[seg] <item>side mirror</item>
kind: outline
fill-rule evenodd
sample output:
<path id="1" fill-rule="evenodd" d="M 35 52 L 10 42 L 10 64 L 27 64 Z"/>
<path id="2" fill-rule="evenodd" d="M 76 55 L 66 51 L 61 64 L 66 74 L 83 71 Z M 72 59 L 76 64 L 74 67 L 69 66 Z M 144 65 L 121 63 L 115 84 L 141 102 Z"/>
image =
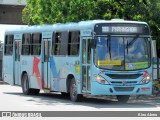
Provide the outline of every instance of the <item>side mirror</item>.
<path id="1" fill-rule="evenodd" d="M 91 42 L 91 48 L 93 49 L 97 48 L 96 47 L 97 42 L 96 39 L 92 39 Z"/>

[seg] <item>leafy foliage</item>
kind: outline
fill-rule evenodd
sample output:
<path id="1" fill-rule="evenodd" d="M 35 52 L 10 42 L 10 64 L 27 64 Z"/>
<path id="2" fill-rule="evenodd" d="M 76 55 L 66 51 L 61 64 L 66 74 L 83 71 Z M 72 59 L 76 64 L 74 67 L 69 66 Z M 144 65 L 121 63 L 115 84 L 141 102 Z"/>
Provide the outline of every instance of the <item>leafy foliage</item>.
<path id="1" fill-rule="evenodd" d="M 84 20 L 100 19 L 104 19 L 108 20 L 114 18 L 120 18 L 128 20 L 134 20 L 145 21 L 150 25 L 153 38 L 154 39 L 158 39 L 156 40 L 160 41 L 160 11 L 160 0 L 26 0 L 27 4 L 23 11 L 23 15 L 22 19 L 24 23 L 32 25 L 35 24 L 47 24 L 71 22 L 76 22 Z"/>

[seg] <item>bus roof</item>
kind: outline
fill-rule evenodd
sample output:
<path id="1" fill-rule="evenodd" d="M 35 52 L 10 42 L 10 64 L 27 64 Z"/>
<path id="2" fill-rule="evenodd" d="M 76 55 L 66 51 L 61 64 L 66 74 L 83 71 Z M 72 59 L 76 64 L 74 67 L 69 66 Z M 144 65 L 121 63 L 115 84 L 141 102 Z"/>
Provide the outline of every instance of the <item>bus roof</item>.
<path id="1" fill-rule="evenodd" d="M 129 21 L 121 19 L 113 19 L 111 20 L 91 20 L 76 22 L 70 22 L 62 24 L 60 23 L 52 24 L 36 25 L 24 27 L 9 29 L 6 30 L 6 33 L 16 33 L 27 32 L 25 33 L 29 32 L 33 33 L 34 32 L 39 32 L 43 31 L 47 32 L 52 31 L 59 31 L 74 30 L 92 29 L 93 29 L 95 24 L 100 23 L 133 23 L 140 24 L 144 24 L 148 25 L 147 24 L 146 22 L 134 21 Z"/>
<path id="2" fill-rule="evenodd" d="M 4 42 L 4 37 L 6 29 L 7 30 L 12 30 L 10 29 L 14 30 L 18 28 L 25 27 L 28 25 L 16 25 L 4 24 L 0 24 L 0 42 L 4 43 L 2 42 Z"/>

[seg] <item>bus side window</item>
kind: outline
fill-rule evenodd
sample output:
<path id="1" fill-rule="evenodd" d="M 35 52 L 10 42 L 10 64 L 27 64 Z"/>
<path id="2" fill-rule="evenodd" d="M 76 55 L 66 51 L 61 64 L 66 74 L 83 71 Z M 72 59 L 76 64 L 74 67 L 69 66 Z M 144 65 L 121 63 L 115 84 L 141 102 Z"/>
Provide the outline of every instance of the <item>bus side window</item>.
<path id="1" fill-rule="evenodd" d="M 55 46 L 54 48 L 55 40 L 55 36 L 56 36 L 54 32 L 53 31 L 52 38 L 52 43 L 51 54 L 54 55 L 55 51 Z"/>
<path id="2" fill-rule="evenodd" d="M 12 55 L 13 53 L 13 40 L 14 36 L 12 35 L 6 35 L 5 40 L 5 49 L 4 54 L 7 55 Z"/>
<path id="3" fill-rule="evenodd" d="M 54 55 L 66 55 L 67 53 L 68 38 L 68 32 L 66 31 L 64 32 L 59 32 L 55 34 L 55 40 L 53 48 L 54 46 Z"/>
<path id="4" fill-rule="evenodd" d="M 25 34 L 23 34 L 22 45 L 22 55 L 30 55 L 30 46 L 31 38 L 31 34 L 27 33 Z"/>
<path id="5" fill-rule="evenodd" d="M 85 63 L 90 64 L 91 58 L 91 39 L 85 40 L 84 38 L 83 42 L 83 46 L 82 44 L 83 48 L 83 64 L 87 64 Z M 87 45 L 87 43 L 88 43 L 88 44 Z"/>
<path id="6" fill-rule="evenodd" d="M 68 49 L 68 55 L 79 55 L 79 50 L 80 36 L 80 32 L 78 31 L 71 31 L 69 32 L 69 36 Z"/>
<path id="7" fill-rule="evenodd" d="M 54 50 L 54 55 L 59 55 L 60 53 L 60 47 L 59 43 L 60 45 L 60 40 L 61 34 L 60 33 L 56 33 L 55 36 L 54 48 L 53 46 Z"/>
<path id="8" fill-rule="evenodd" d="M 31 51 L 31 55 L 40 55 L 41 51 L 41 42 L 42 34 L 40 33 L 36 33 L 32 34 L 32 42 Z"/>
<path id="9" fill-rule="evenodd" d="M 88 50 L 87 55 L 88 53 L 87 57 L 88 55 L 88 59 L 87 63 L 90 64 L 91 58 L 91 39 L 89 39 L 88 42 Z"/>
<path id="10" fill-rule="evenodd" d="M 87 43 L 85 39 L 83 39 L 82 47 L 83 49 L 83 56 L 82 54 L 83 59 L 82 60 L 83 64 L 84 64 L 88 63 L 85 61 L 87 60 L 86 49 L 87 49 L 86 46 Z"/>

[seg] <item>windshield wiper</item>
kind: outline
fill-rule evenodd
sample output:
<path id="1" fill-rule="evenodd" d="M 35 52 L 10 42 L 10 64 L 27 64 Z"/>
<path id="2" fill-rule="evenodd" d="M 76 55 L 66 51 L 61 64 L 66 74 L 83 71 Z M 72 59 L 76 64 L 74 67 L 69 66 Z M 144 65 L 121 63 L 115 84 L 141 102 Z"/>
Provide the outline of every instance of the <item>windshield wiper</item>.
<path id="1" fill-rule="evenodd" d="M 133 44 L 137 39 L 139 36 L 140 35 L 136 35 L 131 42 L 128 43 L 128 40 L 127 43 L 126 49 L 127 48 L 132 45 L 133 45 Z"/>
<path id="2" fill-rule="evenodd" d="M 127 55 L 128 53 L 128 47 L 133 45 L 134 42 L 138 39 L 139 35 L 136 35 L 131 42 L 128 43 L 128 39 L 127 42 L 126 48 L 127 50 Z"/>

